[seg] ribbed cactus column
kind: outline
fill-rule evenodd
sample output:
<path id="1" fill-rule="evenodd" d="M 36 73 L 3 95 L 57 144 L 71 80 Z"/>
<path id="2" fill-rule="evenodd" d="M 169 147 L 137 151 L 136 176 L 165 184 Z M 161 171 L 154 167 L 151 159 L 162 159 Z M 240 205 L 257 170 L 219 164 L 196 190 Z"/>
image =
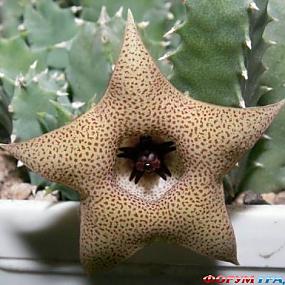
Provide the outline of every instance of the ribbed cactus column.
<path id="1" fill-rule="evenodd" d="M 284 109 L 278 116 L 268 130 L 263 138 L 250 153 L 247 169 L 243 182 L 239 190 L 241 191 L 250 190 L 257 192 L 267 192 L 284 190 L 285 185 L 285 111 Z M 277 43 L 269 48 L 265 55 L 264 60 L 267 70 L 262 79 L 261 94 L 263 94 L 259 102 L 260 105 L 265 105 L 285 98 L 285 4 L 284 0 L 269 0 L 269 14 L 273 16 L 276 20 L 271 23 L 266 30 L 265 37 L 267 41 L 273 41 Z"/>
<path id="2" fill-rule="evenodd" d="M 270 42 L 265 40 L 263 37 L 263 34 L 266 27 L 273 19 L 267 13 L 268 0 L 255 0 L 255 2 L 251 2 L 248 9 L 249 19 L 249 32 L 250 38 L 247 42 L 247 47 L 245 50 L 245 64 L 247 69 L 248 75 L 247 80 L 242 80 L 241 84 L 243 97 L 245 101 L 246 106 L 256 106 L 259 99 L 261 95 L 260 88 L 260 81 L 265 69 L 263 62 L 263 58 L 264 54 L 269 46 L 270 46 Z"/>
<path id="3" fill-rule="evenodd" d="M 261 87 L 261 79 L 263 74 L 266 69 L 263 62 L 263 56 L 266 51 L 271 44 L 271 43 L 264 38 L 264 31 L 268 24 L 272 21 L 272 17 L 267 12 L 268 0 L 255 0 L 255 2 L 250 2 L 248 7 L 249 25 L 249 38 L 244 49 L 245 61 L 245 65 L 247 69 L 247 78 L 243 78 L 240 83 L 241 83 L 242 96 L 243 96 L 246 106 L 256 106 L 262 94 L 262 91 L 268 87 Z M 244 177 L 248 171 L 249 164 L 248 161 L 248 154 L 239 162 L 239 166 L 231 171 L 228 185 L 232 187 L 232 192 L 236 192 L 240 190 Z"/>
<path id="4" fill-rule="evenodd" d="M 172 83 L 181 90 L 189 91 L 192 97 L 208 102 L 220 105 L 242 107 L 244 106 L 241 89 L 241 78 L 247 78 L 247 71 L 244 62 L 244 50 L 245 46 L 250 44 L 248 17 L 248 12 L 249 4 L 242 1 L 222 0 L 188 0 L 186 4 L 187 10 L 187 18 L 183 26 L 176 31 L 181 36 L 181 43 L 177 51 L 168 58 L 173 64 L 173 70 Z"/>

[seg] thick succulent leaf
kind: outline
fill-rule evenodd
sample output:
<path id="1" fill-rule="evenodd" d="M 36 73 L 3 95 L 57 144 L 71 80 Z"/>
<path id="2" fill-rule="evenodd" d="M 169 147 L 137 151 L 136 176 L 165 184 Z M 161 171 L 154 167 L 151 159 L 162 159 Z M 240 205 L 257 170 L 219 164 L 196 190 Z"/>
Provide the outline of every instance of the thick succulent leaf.
<path id="1" fill-rule="evenodd" d="M 114 64 L 119 52 L 124 25 L 124 21 L 121 17 L 115 16 L 107 22 L 100 24 L 91 23 L 86 22 L 81 26 L 81 30 L 72 43 L 69 55 L 69 64 L 67 70 L 67 76 L 73 91 L 73 100 L 76 101 L 88 102 L 96 93 L 96 102 L 100 99 L 107 85 L 112 69 L 112 65 Z M 116 27 L 115 30 L 109 26 Z"/>
<path id="2" fill-rule="evenodd" d="M 0 39 L 0 70 L 3 87 L 5 92 L 12 98 L 14 91 L 14 81 L 16 77 L 26 73 L 32 64 L 36 61 L 38 62 L 37 69 L 40 70 L 44 68 L 45 64 L 46 53 L 43 51 L 32 51 L 21 37 L 18 36 L 10 39 Z"/>
<path id="3" fill-rule="evenodd" d="M 46 133 L 51 131 L 57 128 L 57 121 L 55 117 L 55 116 L 45 112 L 37 112 L 38 122 L 40 126 L 42 133 Z"/>
<path id="4" fill-rule="evenodd" d="M 244 64 L 244 51 L 243 47 L 248 36 L 248 16 L 247 5 L 244 1 L 218 0 L 211 1 L 205 0 L 189 0 L 187 3 L 187 18 L 184 24 L 177 32 L 181 38 L 181 43 L 177 51 L 172 54 L 169 58 L 173 65 L 172 83 L 180 90 L 189 91 L 192 97 L 208 102 L 220 105 L 240 107 L 244 105 L 241 90 L 240 81 L 241 75 L 246 76 L 246 70 Z"/>
<path id="5" fill-rule="evenodd" d="M 239 191 L 251 190 L 257 192 L 277 192 L 285 189 L 285 151 L 284 147 L 285 143 L 285 109 L 278 116 L 267 131 L 264 137 L 254 148 L 250 154 L 245 177 Z M 259 102 L 262 106 L 285 98 L 285 2 L 282 0 L 271 0 L 269 3 L 269 14 L 278 19 L 278 21 L 272 21 L 266 30 L 265 39 L 275 41 L 278 43 L 269 48 L 265 55 L 264 60 L 265 64 L 268 68 L 263 77 L 262 82 L 265 86 L 261 89 L 267 91 L 261 98 Z"/>
<path id="6" fill-rule="evenodd" d="M 12 104 L 14 123 L 14 132 L 19 140 L 25 140 L 39 135 L 59 127 L 66 123 L 68 114 L 72 108 L 66 92 L 66 81 L 63 73 L 58 71 L 48 71 L 46 70 L 40 73 L 37 73 L 35 63 L 29 69 L 25 76 L 23 76 L 18 80 L 13 97 Z M 58 102 L 62 103 L 59 106 Z M 70 119 L 71 115 L 68 118 Z"/>
<path id="7" fill-rule="evenodd" d="M 61 199 L 64 200 L 79 201 L 80 199 L 78 192 L 76 192 L 72 189 L 68 187 L 57 183 L 53 183 L 48 181 L 42 177 L 37 174 L 33 172 L 29 172 L 30 182 L 31 184 L 36 185 L 39 187 L 37 188 L 43 189 L 43 188 L 47 191 L 59 191 L 61 195 Z"/>
<path id="8" fill-rule="evenodd" d="M 32 1 L 30 0 L 10 0 L 8 1 L 2 1 L 0 6 L 1 22 L 1 35 L 7 38 L 17 35 L 19 31 L 18 28 L 19 26 L 22 22 L 22 17 L 24 10 L 25 5 L 26 5 Z"/>
<path id="9" fill-rule="evenodd" d="M 37 186 L 41 188 L 43 188 L 49 185 L 51 183 L 49 182 L 45 179 L 37 174 L 33 172 L 29 171 L 29 175 L 30 183 Z"/>
<path id="10" fill-rule="evenodd" d="M 47 66 L 51 68 L 59 69 L 63 69 L 67 68 L 68 64 L 68 50 L 65 48 L 57 47 L 53 47 L 48 54 L 47 59 Z"/>
<path id="11" fill-rule="evenodd" d="M 59 94 L 57 95 L 68 95 L 67 92 L 67 82 L 64 74 L 62 71 L 54 70 L 49 70 L 47 69 L 43 71 L 43 72 L 35 74 L 31 76 L 28 73 L 25 77 L 29 76 L 30 80 L 32 80 L 38 82 L 39 86 L 43 89 L 57 93 Z"/>
<path id="12" fill-rule="evenodd" d="M 56 3 L 51 0 L 40 0 L 36 2 L 36 6 L 28 5 L 26 8 L 24 16 L 24 25 L 28 32 L 28 39 L 30 43 L 34 46 L 39 47 L 48 47 L 71 39 L 75 35 L 77 31 L 77 27 L 75 23 L 73 13 L 68 9 L 63 9 L 59 7 Z"/>
<path id="13" fill-rule="evenodd" d="M 183 5 L 184 1 L 178 0 L 170 0 L 169 2 L 171 3 L 170 10 L 170 12 L 175 16 L 173 17 L 177 20 L 185 20 L 186 13 L 185 9 L 185 5 Z"/>
<path id="14" fill-rule="evenodd" d="M 73 117 L 71 112 L 65 107 L 65 105 L 56 101 L 50 100 L 50 102 L 54 107 L 56 111 L 56 122 L 57 124 L 55 128 L 57 128 L 71 122 Z"/>
<path id="15" fill-rule="evenodd" d="M 38 60 L 38 68 L 42 68 L 45 57 L 45 53 L 31 50 L 20 36 L 9 39 L 0 39 L 0 72 L 13 79 L 15 79 L 17 75 L 21 74 L 25 74 L 28 70 L 31 64 Z"/>
<path id="16" fill-rule="evenodd" d="M 53 92 L 47 91 L 39 87 L 38 83 L 32 82 L 24 88 L 19 87 L 15 88 L 15 93 L 12 101 L 12 105 L 14 117 L 14 132 L 19 140 L 25 140 L 41 135 L 43 132 L 43 130 L 39 120 L 39 113 L 47 113 L 52 115 L 56 114 L 54 106 L 50 104 L 50 100 L 56 100 L 56 94 Z"/>

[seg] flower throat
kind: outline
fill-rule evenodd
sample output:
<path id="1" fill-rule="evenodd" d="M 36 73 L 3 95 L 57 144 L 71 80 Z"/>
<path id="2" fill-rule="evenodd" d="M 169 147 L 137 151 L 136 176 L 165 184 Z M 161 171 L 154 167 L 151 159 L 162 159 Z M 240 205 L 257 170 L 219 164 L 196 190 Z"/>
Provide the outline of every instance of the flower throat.
<path id="1" fill-rule="evenodd" d="M 167 179 L 167 176 L 171 177 L 171 173 L 167 166 L 165 162 L 165 156 L 166 154 L 176 150 L 174 142 L 170 141 L 159 143 L 154 142 L 151 136 L 147 135 L 144 135 L 139 138 L 139 142 L 135 146 L 131 147 L 123 147 L 119 148 L 120 153 L 118 155 L 119 158 L 124 158 L 133 161 L 133 168 L 129 178 L 130 182 L 134 179 L 136 185 L 143 175 L 150 173 L 155 173 L 165 180 Z"/>

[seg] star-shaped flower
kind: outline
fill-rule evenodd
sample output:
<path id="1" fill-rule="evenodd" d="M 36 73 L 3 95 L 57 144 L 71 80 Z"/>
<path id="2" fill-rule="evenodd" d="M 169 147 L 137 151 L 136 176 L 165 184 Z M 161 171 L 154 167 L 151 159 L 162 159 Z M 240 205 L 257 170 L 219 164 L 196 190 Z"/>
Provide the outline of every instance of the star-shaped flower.
<path id="1" fill-rule="evenodd" d="M 129 13 L 123 44 L 119 58 L 105 94 L 100 103 L 68 125 L 26 142 L 1 146 L 32 169 L 50 180 L 71 186 L 81 194 L 81 240 L 80 253 L 82 262 L 88 272 L 106 268 L 126 259 L 155 238 L 177 243 L 201 254 L 237 264 L 235 236 L 229 219 L 224 200 L 222 182 L 223 175 L 230 170 L 246 151 L 251 148 L 269 125 L 285 102 L 281 102 L 264 107 L 240 109 L 216 106 L 195 100 L 183 94 L 170 84 L 156 66 L 140 39 L 132 17 Z M 128 179 L 133 168 L 127 165 L 130 161 L 117 157 L 120 148 L 138 145 L 139 138 L 146 135 L 161 143 L 172 141 L 177 148 L 169 154 L 175 160 L 169 166 L 172 176 L 165 181 L 157 175 L 147 174 L 136 184 Z M 158 170 L 161 160 L 152 166 Z"/>

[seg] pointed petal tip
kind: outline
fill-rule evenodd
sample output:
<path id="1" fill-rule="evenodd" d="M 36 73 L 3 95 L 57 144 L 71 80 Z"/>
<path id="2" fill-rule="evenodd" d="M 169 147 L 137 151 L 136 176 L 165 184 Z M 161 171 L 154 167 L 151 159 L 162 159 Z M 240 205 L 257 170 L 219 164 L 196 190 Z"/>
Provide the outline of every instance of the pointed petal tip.
<path id="1" fill-rule="evenodd" d="M 128 9 L 127 14 L 128 14 L 127 16 L 127 20 L 125 28 L 125 35 L 129 33 L 133 33 L 137 34 L 137 27 L 132 13 L 130 9 Z"/>
<path id="2" fill-rule="evenodd" d="M 267 107 L 273 107 L 276 111 L 277 113 L 284 107 L 285 103 L 285 99 L 284 99 L 282 100 L 281 100 L 275 103 L 265 106 L 265 107 L 269 106 Z"/>
<path id="3" fill-rule="evenodd" d="M 15 156 L 15 152 L 16 148 L 14 147 L 18 144 L 14 143 L 8 143 L 10 144 L 0 143 L 0 149 L 1 149 L 9 153 L 10 155 Z"/>
<path id="4" fill-rule="evenodd" d="M 272 112 L 273 109 L 274 114 L 277 115 L 284 106 L 285 104 L 285 99 L 282 100 L 278 101 L 278 102 L 262 106 L 253 107 L 252 109 L 258 109 L 269 110 L 267 111 Z"/>
<path id="5" fill-rule="evenodd" d="M 229 255 L 228 255 L 221 259 L 218 259 L 224 262 L 228 262 L 233 264 L 236 265 L 240 265 L 239 260 L 238 262 L 237 253 L 236 252 L 232 253 Z"/>
<path id="6" fill-rule="evenodd" d="M 236 256 L 235 257 L 234 256 L 230 262 L 234 264 L 235 265 L 239 266 L 240 264 Z"/>
<path id="7" fill-rule="evenodd" d="M 281 109 L 285 104 L 285 99 L 284 99 L 279 102 L 281 106 Z"/>

